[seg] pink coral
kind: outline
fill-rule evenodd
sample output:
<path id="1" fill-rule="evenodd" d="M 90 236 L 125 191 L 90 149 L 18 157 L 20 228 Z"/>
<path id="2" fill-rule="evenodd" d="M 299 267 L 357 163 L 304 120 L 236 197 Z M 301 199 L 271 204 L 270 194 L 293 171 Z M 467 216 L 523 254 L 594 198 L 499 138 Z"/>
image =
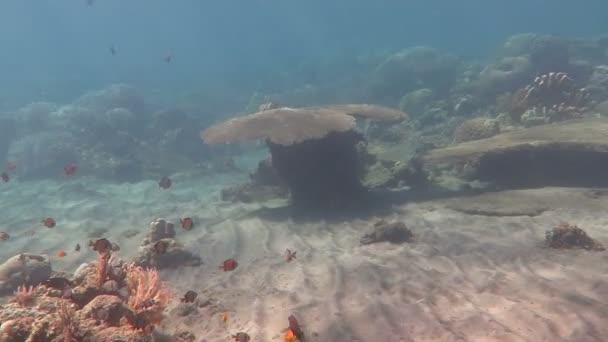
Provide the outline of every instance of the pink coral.
<path id="1" fill-rule="evenodd" d="M 32 304 L 33 304 L 35 298 L 34 297 L 34 289 L 36 289 L 32 286 L 20 285 L 14 293 L 15 297 L 14 297 L 13 301 L 20 304 L 22 306 L 28 306 Z"/>

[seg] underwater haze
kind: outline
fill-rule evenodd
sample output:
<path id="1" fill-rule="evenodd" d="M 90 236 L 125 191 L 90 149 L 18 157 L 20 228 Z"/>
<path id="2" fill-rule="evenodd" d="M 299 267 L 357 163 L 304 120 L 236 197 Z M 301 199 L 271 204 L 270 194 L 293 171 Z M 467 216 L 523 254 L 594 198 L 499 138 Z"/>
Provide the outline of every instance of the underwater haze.
<path id="1" fill-rule="evenodd" d="M 3 0 L 0 9 L 0 342 L 162 342 L 235 342 L 606 341 L 608 296 L 608 218 L 608 3 L 604 0 L 453 1 L 359 0 Z"/>
<path id="2" fill-rule="evenodd" d="M 427 45 L 470 56 L 483 56 L 512 34 L 530 32 L 563 35 L 573 37 L 599 34 L 606 31 L 606 4 L 598 0 L 589 0 L 582 4 L 569 1 L 437 1 L 357 1 L 278 1 L 274 0 L 224 1 L 97 0 L 89 7 L 85 0 L 51 1 L 21 1 L 9 0 L 3 2 L 0 14 L 0 41 L 4 52 L 0 56 L 1 91 L 0 102 L 7 106 L 21 105 L 33 99 L 70 99 L 85 91 L 99 88 L 110 83 L 125 82 L 163 94 L 174 94 L 226 82 L 240 84 L 248 90 L 256 87 L 265 74 L 285 69 L 305 61 L 320 61 L 336 56 L 361 54 L 381 50 L 394 50 L 413 45 Z M 167 52 L 174 54 L 175 62 L 169 68 L 161 62 Z M 116 46 L 117 54 L 113 59 L 108 52 L 109 45 Z"/>

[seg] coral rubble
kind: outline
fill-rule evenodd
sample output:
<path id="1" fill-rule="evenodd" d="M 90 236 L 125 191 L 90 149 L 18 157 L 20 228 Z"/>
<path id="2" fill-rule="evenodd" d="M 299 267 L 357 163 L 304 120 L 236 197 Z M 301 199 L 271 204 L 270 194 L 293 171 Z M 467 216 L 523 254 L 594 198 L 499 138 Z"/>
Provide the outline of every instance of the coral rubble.
<path id="1" fill-rule="evenodd" d="M 585 231 L 575 225 L 571 225 L 567 223 L 562 223 L 550 230 L 546 231 L 545 236 L 545 244 L 549 247 L 559 249 L 582 248 L 587 250 L 602 251 L 606 248 L 599 242 L 589 237 Z"/>
<path id="2" fill-rule="evenodd" d="M 413 234 L 409 228 L 407 228 L 405 224 L 401 222 L 394 222 L 390 223 L 383 220 L 380 220 L 374 224 L 373 231 L 370 232 L 361 237 L 360 244 L 365 245 L 384 241 L 393 243 L 410 242 L 413 238 Z"/>

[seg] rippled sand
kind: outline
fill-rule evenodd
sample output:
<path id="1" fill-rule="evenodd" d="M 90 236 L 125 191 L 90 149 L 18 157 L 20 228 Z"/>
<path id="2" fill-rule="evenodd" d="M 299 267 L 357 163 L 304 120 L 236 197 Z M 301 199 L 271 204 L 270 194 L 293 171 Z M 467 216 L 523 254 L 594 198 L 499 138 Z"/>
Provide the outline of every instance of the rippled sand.
<path id="1" fill-rule="evenodd" d="M 477 196 L 396 205 L 384 219 L 403 221 L 415 234 L 416 242 L 399 245 L 382 243 L 359 247 L 359 239 L 379 217 L 332 222 L 315 220 L 294 222 L 279 215 L 247 215 L 254 207 L 230 205 L 219 202 L 216 195 L 224 179 L 197 180 L 175 177 L 173 190 L 160 192 L 154 182 L 125 186 L 102 186 L 80 180 L 58 189 L 57 184 L 41 183 L 26 190 L 2 189 L 3 224 L 1 230 L 7 230 L 13 237 L 0 251 L 1 261 L 21 251 L 55 254 L 61 248 L 69 252 L 66 258 L 52 258 L 54 270 L 73 271 L 81 263 L 95 259 L 93 251 L 70 252 L 77 241 L 82 245 L 96 232 L 121 244 L 120 254 L 126 258 L 134 256 L 151 220 L 157 216 L 176 221 L 179 216 L 193 216 L 200 224 L 192 231 L 179 231 L 176 239 L 203 259 L 204 265 L 162 271 L 162 276 L 173 288 L 175 299 L 160 330 L 170 333 L 182 328 L 192 331 L 199 341 L 227 341 L 231 333 L 245 331 L 256 341 L 280 341 L 287 324 L 287 317 L 294 313 L 310 341 L 606 341 L 608 334 L 608 252 L 560 251 L 543 248 L 544 232 L 563 221 L 579 225 L 593 237 L 608 245 L 608 192 L 557 188 L 496 193 Z M 197 290 L 200 299 L 210 299 L 210 304 L 199 309 L 197 314 L 179 316 L 174 308 L 186 290 Z M 40 228 L 38 221 L 49 214 L 56 217 L 59 226 L 52 230 Z M 217 268 L 223 260 L 231 257 L 238 260 L 240 266 L 230 273 Z M 297 250 L 297 259 L 287 264 L 282 257 L 286 248 Z M 45 206 L 36 206 L 32 200 L 40 196 Z M 224 323 L 220 318 L 221 312 L 227 312 L 228 319 Z"/>

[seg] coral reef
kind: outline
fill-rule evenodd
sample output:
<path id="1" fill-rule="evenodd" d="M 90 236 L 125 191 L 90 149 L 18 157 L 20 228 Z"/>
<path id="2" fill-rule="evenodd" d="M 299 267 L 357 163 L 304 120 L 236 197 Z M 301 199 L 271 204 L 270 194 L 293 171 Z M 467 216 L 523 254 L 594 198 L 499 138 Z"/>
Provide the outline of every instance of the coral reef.
<path id="1" fill-rule="evenodd" d="M 302 108 L 298 109 L 282 108 L 262 111 L 243 117 L 236 118 L 209 128 L 202 132 L 201 136 L 206 143 L 229 143 L 265 139 L 271 154 L 272 166 L 289 189 L 292 201 L 299 206 L 329 208 L 346 207 L 361 200 L 366 191 L 361 182 L 364 166 L 360 151 L 365 148 L 363 136 L 354 130 L 355 124 L 353 116 L 360 116 L 372 119 L 393 120 L 407 118 L 406 114 L 393 109 L 371 105 L 330 105 L 332 106 Z"/>
<path id="2" fill-rule="evenodd" d="M 589 118 L 581 120 L 575 120 L 508 131 L 486 139 L 468 142 L 430 151 L 421 157 L 422 168 L 435 180 L 441 179 L 443 175 L 491 183 L 502 188 L 511 188 L 553 186 L 591 186 L 596 187 L 608 185 L 608 181 L 603 170 L 608 166 L 608 145 L 606 137 L 608 122 L 605 118 Z"/>
<path id="3" fill-rule="evenodd" d="M 160 269 L 181 265 L 182 266 L 199 266 L 202 262 L 199 256 L 193 254 L 185 249 L 181 244 L 174 240 L 176 234 L 173 222 L 161 218 L 157 218 L 149 224 L 149 230 L 138 251 L 138 256 L 135 261 L 138 266 L 147 267 L 154 267 Z"/>
<path id="4" fill-rule="evenodd" d="M 570 54 L 569 43 L 566 39 L 555 36 L 530 33 L 523 33 L 509 37 L 500 50 L 499 54 L 505 56 L 527 56 L 531 63 L 536 74 L 542 74 L 550 72 L 554 70 L 564 70 L 568 71 L 570 66 Z"/>
<path id="5" fill-rule="evenodd" d="M 419 46 L 406 49 L 390 55 L 373 70 L 369 87 L 370 94 L 381 101 L 395 103 L 406 93 L 416 89 L 429 88 L 439 93 L 444 93 L 455 83 L 457 74 L 462 63 L 456 56 L 427 47 Z"/>
<path id="6" fill-rule="evenodd" d="M 530 78 L 534 75 L 533 68 L 527 56 L 517 56 L 513 57 L 505 57 L 497 62 L 487 66 L 480 72 L 479 77 L 476 81 L 476 92 L 483 96 L 497 95 L 517 88 L 521 86 Z"/>
<path id="7" fill-rule="evenodd" d="M 0 294 L 10 293 L 17 289 L 20 285 L 27 286 L 37 285 L 50 277 L 52 271 L 49 259 L 47 255 L 42 255 L 27 253 L 23 253 L 12 257 L 0 265 Z"/>
<path id="8" fill-rule="evenodd" d="M 59 171 L 67 163 L 78 162 L 82 173 L 116 181 L 138 181 L 150 174 L 158 177 L 178 165 L 194 167 L 199 162 L 206 160 L 196 139 L 201 124 L 199 119 L 177 109 L 161 109 L 151 112 L 143 96 L 133 87 L 120 83 L 100 90 L 87 93 L 70 104 L 60 105 L 42 102 L 35 102 L 15 111 L 6 114 L 1 120 L 8 120 L 1 127 L 8 129 L 0 140 L 0 155 L 4 147 L 2 139 L 7 139 L 7 159 L 20 161 L 19 176 L 22 180 L 56 177 Z"/>
<path id="9" fill-rule="evenodd" d="M 61 278 L 51 278 L 36 287 L 20 287 L 16 293 L 13 302 L 0 307 L 0 340 L 9 342 L 16 341 L 90 341 L 95 342 L 126 341 L 141 342 L 152 341 L 152 333 L 154 326 L 160 323 L 163 318 L 163 312 L 170 298 L 168 288 L 161 282 L 155 269 L 138 267 L 132 264 L 126 264 L 110 255 L 110 250 L 100 253 L 97 263 L 86 264 L 78 270 L 72 280 Z"/>
<path id="10" fill-rule="evenodd" d="M 578 88 L 568 74 L 561 72 L 551 72 L 535 78 L 532 83 L 520 89 L 514 93 L 512 100 L 512 105 L 510 112 L 512 119 L 517 122 L 521 122 L 527 125 L 533 125 L 533 123 L 546 123 L 562 121 L 568 119 L 581 117 L 587 110 L 590 103 L 590 97 L 585 88 Z"/>
<path id="11" fill-rule="evenodd" d="M 567 223 L 562 223 L 550 230 L 546 231 L 545 236 L 545 244 L 549 247 L 559 249 L 582 248 L 587 250 L 602 251 L 606 250 L 602 244 L 588 236 L 585 231 L 575 225 L 571 225 Z"/>
<path id="12" fill-rule="evenodd" d="M 474 118 L 464 122 L 454 130 L 454 143 L 458 143 L 492 137 L 500 132 L 500 126 L 498 121 L 494 119 L 482 118 Z"/>
<path id="13" fill-rule="evenodd" d="M 183 245 L 172 239 L 168 238 L 164 239 L 161 239 L 155 242 L 142 246 L 138 250 L 138 256 L 135 264 L 146 267 L 153 267 L 161 269 L 180 266 L 199 266 L 202 262 L 200 257 L 185 249 Z"/>

